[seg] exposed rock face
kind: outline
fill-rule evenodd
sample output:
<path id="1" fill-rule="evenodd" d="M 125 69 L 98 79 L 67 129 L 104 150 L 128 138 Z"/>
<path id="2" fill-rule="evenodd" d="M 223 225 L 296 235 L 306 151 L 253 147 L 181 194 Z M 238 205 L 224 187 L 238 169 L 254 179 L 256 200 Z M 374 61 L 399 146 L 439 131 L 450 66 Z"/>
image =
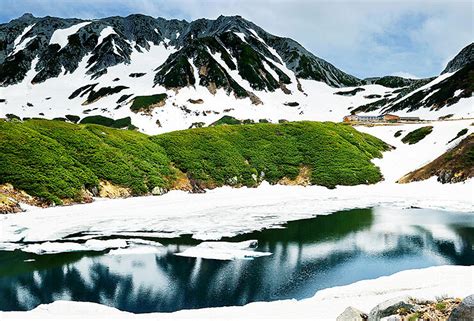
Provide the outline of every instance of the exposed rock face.
<path id="1" fill-rule="evenodd" d="M 473 156 L 474 146 L 474 134 L 471 134 L 461 141 L 457 146 L 443 154 L 428 164 L 416 170 L 405 175 L 396 182 L 401 183 L 406 183 L 428 179 L 433 176 L 438 176 L 438 181 L 442 183 L 455 183 L 467 180 L 469 178 L 474 177 L 474 160 Z"/>
<path id="2" fill-rule="evenodd" d="M 441 74 L 447 73 L 449 72 L 453 72 L 463 67 L 469 63 L 474 62 L 474 43 L 471 43 L 460 51 L 447 65 L 445 69 L 443 70 Z"/>
<path id="3" fill-rule="evenodd" d="M 165 194 L 167 191 L 166 189 L 158 186 L 154 187 L 151 193 L 156 196 Z"/>
<path id="4" fill-rule="evenodd" d="M 309 167 L 305 166 L 301 166 L 298 175 L 294 179 L 284 178 L 279 181 L 278 184 L 285 185 L 297 185 L 306 186 L 311 185 L 311 179 L 310 181 L 311 174 L 311 170 Z"/>
<path id="5" fill-rule="evenodd" d="M 368 318 L 367 314 L 353 307 L 347 307 L 342 314 L 337 317 L 336 321 L 364 321 Z"/>
<path id="6" fill-rule="evenodd" d="M 415 306 L 409 302 L 409 297 L 403 297 L 401 298 L 397 298 L 385 301 L 379 304 L 370 311 L 368 318 L 369 321 L 378 321 L 382 318 L 394 315 L 400 310 L 398 309 L 414 310 Z"/>
<path id="7" fill-rule="evenodd" d="M 418 80 L 412 79 L 411 79 L 395 76 L 386 76 L 382 77 L 375 77 L 363 79 L 366 84 L 377 84 L 382 85 L 386 87 L 395 88 L 403 87 L 411 85 L 417 81 Z"/>
<path id="8" fill-rule="evenodd" d="M 22 210 L 18 202 L 12 198 L 9 197 L 4 195 L 0 194 L 0 214 L 5 214 L 22 212 Z"/>
<path id="9" fill-rule="evenodd" d="M 431 110 L 437 110 L 455 104 L 462 98 L 467 98 L 472 96 L 474 89 L 474 82 L 471 80 L 474 75 L 474 43 L 471 43 L 450 61 L 442 74 L 450 72 L 455 72 L 453 75 L 423 90 L 417 90 L 421 87 L 426 85 L 435 79 L 435 77 L 423 79 L 406 79 L 398 77 L 367 78 L 363 81 L 368 84 L 372 83 L 390 87 L 406 87 L 397 91 L 397 95 L 391 95 L 365 105 L 360 106 L 353 110 L 352 113 L 365 112 L 369 112 L 377 110 L 381 113 L 394 113 L 402 110 L 410 112 L 422 108 L 428 108 Z"/>
<path id="10" fill-rule="evenodd" d="M 474 295 L 471 295 L 465 298 L 464 298 L 460 305 L 455 308 L 450 315 L 448 321 L 474 321 Z"/>
<path id="11" fill-rule="evenodd" d="M 202 104 L 204 103 L 203 99 L 189 99 L 188 101 L 193 104 Z"/>
<path id="12" fill-rule="evenodd" d="M 100 187 L 99 196 L 105 198 L 122 198 L 131 196 L 132 193 L 131 193 L 130 189 L 118 186 L 111 183 L 107 181 L 101 181 L 100 183 Z"/>
<path id="13" fill-rule="evenodd" d="M 17 213 L 23 211 L 20 205 L 20 202 L 33 206 L 45 206 L 48 204 L 45 204 L 38 199 L 29 195 L 25 192 L 14 188 L 11 184 L 2 184 L 0 187 L 0 214 Z"/>

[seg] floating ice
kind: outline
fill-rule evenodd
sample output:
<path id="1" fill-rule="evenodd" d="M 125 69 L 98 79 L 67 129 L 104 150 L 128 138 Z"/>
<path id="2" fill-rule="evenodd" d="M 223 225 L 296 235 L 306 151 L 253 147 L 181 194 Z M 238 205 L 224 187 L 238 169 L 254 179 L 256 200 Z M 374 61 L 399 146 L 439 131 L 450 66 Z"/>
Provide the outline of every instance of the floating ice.
<path id="1" fill-rule="evenodd" d="M 180 253 L 176 253 L 175 255 L 208 259 L 225 260 L 248 259 L 252 259 L 258 257 L 271 255 L 273 253 L 267 252 L 259 252 L 255 251 L 258 245 L 258 240 L 251 240 L 236 243 L 230 242 L 203 242 L 196 246 L 188 249 Z"/>

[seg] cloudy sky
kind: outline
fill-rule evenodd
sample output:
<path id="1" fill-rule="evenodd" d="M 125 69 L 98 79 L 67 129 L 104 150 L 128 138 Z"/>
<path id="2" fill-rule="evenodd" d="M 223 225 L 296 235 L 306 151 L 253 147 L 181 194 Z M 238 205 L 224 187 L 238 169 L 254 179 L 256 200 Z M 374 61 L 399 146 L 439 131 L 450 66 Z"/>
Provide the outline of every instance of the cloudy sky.
<path id="1" fill-rule="evenodd" d="M 0 0 L 0 23 L 7 22 L 27 12 L 31 12 L 36 16 L 49 16 L 92 18 L 138 13 L 169 18 L 192 20 L 203 17 L 214 19 L 221 15 L 240 15 L 260 26 L 271 33 L 292 38 L 300 43 L 316 55 L 325 59 L 344 71 L 359 77 L 390 75 L 425 77 L 438 74 L 449 60 L 466 45 L 474 41 L 474 1 L 468 0 L 312 0 L 132 0 Z"/>

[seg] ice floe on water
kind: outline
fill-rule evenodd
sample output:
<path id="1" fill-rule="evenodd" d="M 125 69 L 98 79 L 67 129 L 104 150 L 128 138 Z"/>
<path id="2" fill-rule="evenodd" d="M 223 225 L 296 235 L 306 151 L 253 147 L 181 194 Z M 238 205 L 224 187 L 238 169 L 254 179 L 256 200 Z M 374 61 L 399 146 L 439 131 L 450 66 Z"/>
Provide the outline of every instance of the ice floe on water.
<path id="1" fill-rule="evenodd" d="M 359 127 L 358 129 L 376 136 L 397 148 L 384 153 L 384 158 L 373 160 L 383 173 L 385 180 L 374 185 L 340 186 L 332 190 L 321 186 L 293 186 L 271 185 L 264 182 L 257 188 L 239 188 L 223 187 L 208 191 L 204 194 L 191 194 L 181 191 L 173 191 L 161 196 L 151 196 L 112 200 L 101 200 L 89 204 L 43 209 L 32 209 L 24 213 L 0 215 L 0 249 L 11 250 L 24 247 L 23 243 L 71 242 L 70 248 L 84 249 L 84 241 L 100 238 L 174 238 L 185 234 L 202 241 L 216 241 L 223 238 L 281 226 L 289 221 L 311 218 L 320 215 L 326 215 L 337 211 L 356 208 L 382 207 L 399 209 L 414 207 L 459 212 L 474 212 L 473 194 L 474 190 L 474 179 L 454 184 L 440 184 L 434 176 L 429 180 L 404 184 L 395 183 L 396 179 L 432 160 L 453 146 L 456 142 L 448 143 L 461 129 L 466 128 L 472 133 L 471 119 L 447 122 L 433 122 L 434 129 L 432 133 L 415 145 L 405 145 L 393 134 L 402 129 L 406 134 L 424 124 L 393 126 Z M 51 250 L 59 251 L 60 246 L 67 248 L 64 244 L 49 244 Z M 203 253 L 204 244 L 186 253 Z M 37 244 L 32 250 L 40 251 Z"/>
<path id="2" fill-rule="evenodd" d="M 248 240 L 250 241 L 236 242 L 203 242 L 196 246 L 187 249 L 182 252 L 174 254 L 179 256 L 194 257 L 198 258 L 222 260 L 251 259 L 258 257 L 271 255 L 273 253 L 267 252 L 259 252 L 254 250 L 258 247 L 258 240 Z"/>
<path id="3" fill-rule="evenodd" d="M 112 251 L 108 254 L 129 253 L 138 252 L 143 253 L 144 248 L 147 248 L 146 253 L 156 253 L 156 247 L 162 247 L 161 243 L 137 239 L 128 239 L 130 240 L 120 239 L 98 240 L 91 239 L 83 243 L 73 242 L 45 242 L 28 244 L 16 243 L 0 243 L 0 250 L 8 251 L 19 250 L 40 255 L 45 254 L 53 254 L 69 252 L 100 252 L 111 249 Z M 140 248 L 140 252 L 136 250 Z"/>
<path id="4" fill-rule="evenodd" d="M 426 181 L 407 184 L 396 184 L 388 182 L 382 182 L 378 184 L 348 187 L 342 186 L 332 190 L 318 186 L 272 186 L 265 184 L 257 188 L 245 188 L 235 189 L 227 187 L 209 191 L 205 194 L 190 194 L 179 191 L 174 191 L 160 197 L 143 197 L 95 202 L 90 204 L 35 210 L 19 214 L 4 215 L 0 217 L 0 249 L 9 250 L 24 247 L 23 243 L 40 243 L 51 242 L 54 244 L 29 245 L 29 251 L 40 252 L 42 247 L 47 247 L 49 252 L 88 250 L 96 250 L 98 248 L 84 244 L 94 244 L 93 238 L 111 237 L 116 238 L 175 237 L 186 234 L 203 241 L 217 240 L 264 229 L 278 227 L 290 221 L 325 215 L 345 209 L 374 207 L 403 208 L 417 207 L 458 212 L 473 212 L 472 192 L 474 188 L 474 179 L 463 183 L 442 185 L 433 178 Z M 54 223 L 54 229 L 50 228 Z"/>

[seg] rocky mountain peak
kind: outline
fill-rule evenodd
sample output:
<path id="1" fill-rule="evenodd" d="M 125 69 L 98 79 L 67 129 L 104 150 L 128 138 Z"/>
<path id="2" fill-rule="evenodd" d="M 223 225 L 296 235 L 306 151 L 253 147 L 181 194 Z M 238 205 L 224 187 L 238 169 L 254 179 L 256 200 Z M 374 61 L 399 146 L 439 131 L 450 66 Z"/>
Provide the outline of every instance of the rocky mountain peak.
<path id="1" fill-rule="evenodd" d="M 446 67 L 442 72 L 441 74 L 457 71 L 468 64 L 472 62 L 474 62 L 474 43 L 471 43 L 464 48 L 450 61 L 449 62 Z"/>

